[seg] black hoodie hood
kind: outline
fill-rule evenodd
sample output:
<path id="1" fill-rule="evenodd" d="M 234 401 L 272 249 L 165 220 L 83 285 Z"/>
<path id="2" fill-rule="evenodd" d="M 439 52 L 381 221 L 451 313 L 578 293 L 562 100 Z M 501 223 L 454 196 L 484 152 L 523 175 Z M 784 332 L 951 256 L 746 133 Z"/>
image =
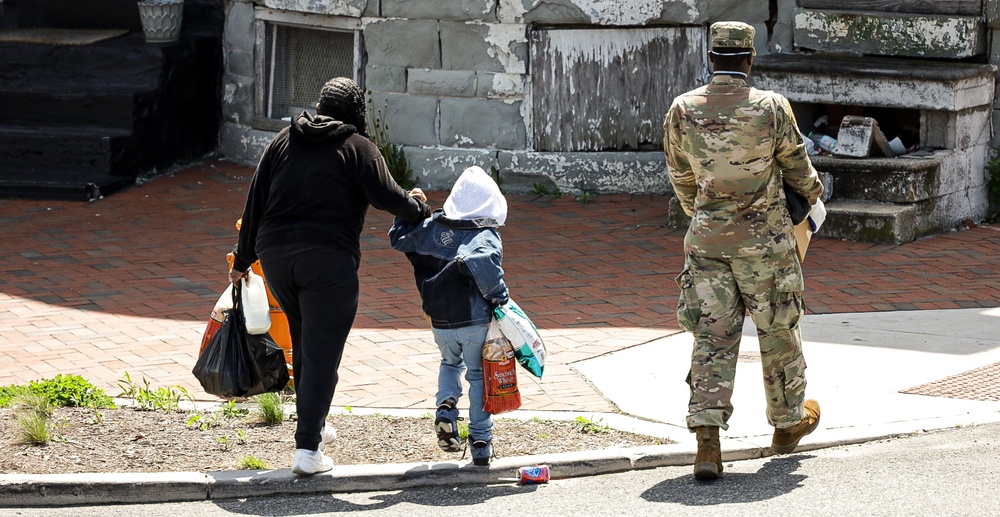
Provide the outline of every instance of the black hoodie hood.
<path id="1" fill-rule="evenodd" d="M 309 111 L 304 111 L 294 119 L 291 124 L 291 132 L 311 142 L 324 142 L 335 139 L 344 138 L 350 135 L 358 132 L 356 127 L 354 126 L 324 115 L 312 115 Z"/>

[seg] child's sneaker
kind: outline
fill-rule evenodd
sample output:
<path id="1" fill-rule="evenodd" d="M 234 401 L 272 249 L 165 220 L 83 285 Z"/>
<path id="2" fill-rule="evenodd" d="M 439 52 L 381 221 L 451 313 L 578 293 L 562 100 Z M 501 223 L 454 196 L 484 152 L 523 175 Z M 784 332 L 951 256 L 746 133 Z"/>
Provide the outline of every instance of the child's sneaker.
<path id="1" fill-rule="evenodd" d="M 331 443 L 336 439 L 337 435 L 336 429 L 335 429 L 327 424 L 322 428 L 321 433 L 321 439 L 318 445 L 318 451 L 325 451 L 326 446 Z"/>
<path id="2" fill-rule="evenodd" d="M 449 398 L 440 405 L 437 410 L 434 425 L 438 440 L 438 445 L 441 450 L 447 452 L 457 452 L 461 451 L 462 442 L 459 435 L 457 423 L 459 412 L 455 406 L 456 400 Z"/>
<path id="3" fill-rule="evenodd" d="M 470 438 L 471 444 L 471 452 L 473 464 L 479 466 L 485 466 L 489 465 L 493 454 L 491 440 L 481 440 L 473 438 Z"/>
<path id="4" fill-rule="evenodd" d="M 304 449 L 297 449 L 292 466 L 292 472 L 301 475 L 310 475 L 331 470 L 334 465 L 333 461 L 321 451 L 312 451 Z"/>

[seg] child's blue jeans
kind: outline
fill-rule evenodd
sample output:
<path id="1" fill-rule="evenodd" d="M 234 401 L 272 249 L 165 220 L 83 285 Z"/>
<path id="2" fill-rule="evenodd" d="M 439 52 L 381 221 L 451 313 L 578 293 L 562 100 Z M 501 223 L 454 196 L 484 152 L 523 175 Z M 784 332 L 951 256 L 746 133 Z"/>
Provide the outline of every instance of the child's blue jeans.
<path id="1" fill-rule="evenodd" d="M 438 390 L 435 402 L 439 405 L 449 398 L 459 401 L 462 395 L 461 372 L 465 370 L 465 377 L 469 384 L 469 436 L 482 440 L 491 440 L 493 424 L 490 413 L 483 410 L 484 400 L 484 391 L 482 357 L 482 348 L 485 341 L 489 325 L 483 324 L 453 329 L 432 328 L 435 341 L 439 348 L 442 358 L 439 369 Z"/>

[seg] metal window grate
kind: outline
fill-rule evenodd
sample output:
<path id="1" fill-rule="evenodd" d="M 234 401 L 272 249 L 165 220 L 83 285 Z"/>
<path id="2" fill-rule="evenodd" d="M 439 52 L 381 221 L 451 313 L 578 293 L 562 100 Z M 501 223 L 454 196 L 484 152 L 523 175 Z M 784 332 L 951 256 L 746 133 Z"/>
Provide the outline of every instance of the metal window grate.
<path id="1" fill-rule="evenodd" d="M 265 117 L 278 119 L 296 115 L 304 110 L 314 110 L 321 87 L 328 79 L 340 76 L 357 78 L 356 49 L 356 33 L 352 31 L 309 29 L 268 22 L 265 33 L 265 56 L 264 105 Z"/>

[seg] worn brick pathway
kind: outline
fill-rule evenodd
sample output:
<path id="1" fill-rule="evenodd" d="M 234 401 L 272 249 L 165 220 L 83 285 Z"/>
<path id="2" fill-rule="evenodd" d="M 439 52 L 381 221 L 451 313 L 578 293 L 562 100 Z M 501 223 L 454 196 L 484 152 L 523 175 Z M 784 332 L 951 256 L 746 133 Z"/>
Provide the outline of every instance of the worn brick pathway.
<path id="1" fill-rule="evenodd" d="M 74 372 L 117 395 L 117 381 L 127 372 L 135 379 L 148 378 L 154 387 L 180 385 L 200 399 L 210 399 L 190 373 L 209 313 L 227 280 L 225 256 L 236 240 L 235 221 L 240 215 L 252 168 L 219 161 L 202 163 L 90 203 L 13 200 L 0 200 L 0 385 L 24 382 Z M 546 339 L 551 361 L 541 382 L 519 375 L 526 410 L 609 411 L 614 409 L 573 367 L 573 363 L 678 332 L 674 311 L 677 289 L 672 280 L 681 267 L 682 231 L 665 227 L 667 197 L 651 195 L 600 195 L 585 204 L 560 197 L 509 196 L 510 214 L 503 232 L 507 280 L 514 298 L 528 311 Z M 981 227 L 925 239 L 899 247 L 822 239 L 814 240 L 805 264 L 808 310 L 813 313 L 858 312 L 1000 306 L 1000 228 Z M 421 314 L 408 262 L 386 244 L 390 215 L 372 209 L 364 232 L 361 308 L 345 354 L 335 405 L 384 408 L 431 408 L 436 377 L 436 349 Z M 439 206 L 447 193 L 430 193 L 432 205 Z"/>

